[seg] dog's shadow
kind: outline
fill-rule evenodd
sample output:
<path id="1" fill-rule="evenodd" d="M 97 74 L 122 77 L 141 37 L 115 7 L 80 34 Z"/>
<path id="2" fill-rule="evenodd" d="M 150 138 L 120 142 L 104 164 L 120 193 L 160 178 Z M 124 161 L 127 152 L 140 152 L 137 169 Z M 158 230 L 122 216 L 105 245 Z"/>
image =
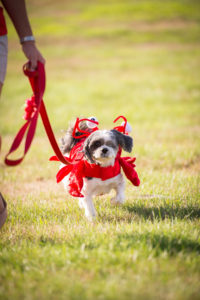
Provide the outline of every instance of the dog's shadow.
<path id="1" fill-rule="evenodd" d="M 122 209 L 129 212 L 130 214 L 139 216 L 141 218 L 147 220 L 160 220 L 171 219 L 169 220 L 178 219 L 187 219 L 191 220 L 198 219 L 200 218 L 200 208 L 192 205 L 185 206 L 187 207 L 181 206 L 163 205 L 156 207 L 155 206 L 151 207 L 147 207 L 143 205 L 132 204 L 134 205 L 127 204 L 122 207 Z"/>
<path id="2" fill-rule="evenodd" d="M 154 206 L 148 206 L 145 204 L 137 202 L 132 204 L 126 203 L 121 206 L 117 208 L 117 212 L 114 214 L 104 213 L 100 214 L 100 218 L 102 222 L 125 222 L 130 223 L 139 219 L 155 221 L 163 220 L 167 219 L 172 220 L 176 219 L 183 220 L 194 220 L 200 218 L 200 207 L 190 204 L 184 205 L 186 206 L 180 205 L 175 205 L 171 203 L 167 204 L 165 201 L 162 205 Z M 118 213 L 119 210 L 122 210 L 126 213 Z"/>
<path id="3" fill-rule="evenodd" d="M 100 215 L 101 222 L 120 223 L 120 222 L 129 223 L 144 221 L 162 221 L 166 219 L 171 220 L 198 220 L 200 217 L 200 207 L 191 204 L 181 205 L 177 205 L 170 203 L 163 202 L 163 204 L 156 206 L 150 206 L 151 204 L 148 206 L 144 203 L 140 203 L 136 202 L 131 204 L 126 202 L 123 206 L 117 208 L 114 214 L 104 213 Z M 144 231 L 142 234 L 136 231 L 131 233 L 119 233 L 117 239 L 116 244 L 118 248 L 120 244 L 121 245 L 127 248 L 133 248 L 138 249 L 139 245 L 143 246 L 148 245 L 149 249 L 154 252 L 152 253 L 156 256 L 163 252 L 167 252 L 170 256 L 175 255 L 180 252 L 185 252 L 189 253 L 192 252 L 200 254 L 200 243 L 197 241 L 184 236 L 180 232 L 176 235 L 172 235 L 167 233 L 161 232 L 152 232 Z"/>
<path id="4" fill-rule="evenodd" d="M 162 233 L 154 232 L 146 232 L 142 233 L 134 232 L 135 233 L 130 233 L 118 234 L 117 238 L 116 245 L 122 245 L 121 247 L 138 249 L 148 246 L 149 251 L 146 253 L 151 252 L 155 256 L 157 256 L 164 252 L 171 256 L 175 255 L 181 252 L 188 253 L 195 253 L 200 254 L 200 243 L 197 241 L 189 238 L 180 234 L 174 235 Z"/>

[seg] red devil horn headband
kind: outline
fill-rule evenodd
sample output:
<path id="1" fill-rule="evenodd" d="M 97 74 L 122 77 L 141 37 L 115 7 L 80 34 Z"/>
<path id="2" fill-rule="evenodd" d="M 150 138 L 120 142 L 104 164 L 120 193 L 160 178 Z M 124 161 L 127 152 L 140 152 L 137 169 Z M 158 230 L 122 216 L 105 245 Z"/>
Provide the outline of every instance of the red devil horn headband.
<path id="1" fill-rule="evenodd" d="M 72 134 L 75 139 L 79 139 L 84 137 L 88 137 L 91 133 L 99 129 L 98 128 L 97 126 L 90 130 L 91 131 L 87 130 L 83 130 L 79 128 L 81 127 L 79 126 L 81 122 L 85 121 L 90 122 L 97 125 L 100 123 L 98 122 L 97 121 L 85 118 L 81 119 L 77 118 L 76 121 L 73 132 L 73 134 Z M 76 131 L 78 131 L 84 134 L 77 136 L 76 135 Z"/>
<path id="2" fill-rule="evenodd" d="M 114 127 L 114 129 L 119 131 L 123 133 L 124 134 L 126 134 L 126 130 L 127 120 L 124 116 L 120 116 L 116 118 L 113 122 L 115 123 L 116 122 L 121 118 L 124 120 L 124 124 L 119 126 Z"/>

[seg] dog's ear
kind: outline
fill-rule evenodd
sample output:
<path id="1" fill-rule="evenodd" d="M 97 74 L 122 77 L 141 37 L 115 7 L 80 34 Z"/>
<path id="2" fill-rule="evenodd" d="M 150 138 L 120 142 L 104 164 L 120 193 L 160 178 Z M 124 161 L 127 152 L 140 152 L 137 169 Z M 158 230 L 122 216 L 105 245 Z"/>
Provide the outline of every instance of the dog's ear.
<path id="1" fill-rule="evenodd" d="M 67 132 L 65 136 L 60 139 L 60 148 L 63 154 L 68 153 L 70 152 L 73 147 L 75 143 L 73 137 Z"/>
<path id="2" fill-rule="evenodd" d="M 71 149 L 81 140 L 78 138 L 74 139 L 73 134 L 74 128 L 76 121 L 71 121 L 69 124 L 68 128 L 64 137 L 61 138 L 60 143 L 60 148 L 63 154 L 68 153 L 72 150 Z M 79 126 L 81 130 L 86 130 L 87 128 L 87 127 L 84 122 L 81 122 L 80 126 Z M 78 131 L 77 131 L 75 135 L 77 136 L 77 137 L 82 135 L 82 133 Z"/>
<path id="3" fill-rule="evenodd" d="M 85 141 L 83 146 L 83 150 L 85 157 L 88 162 L 92 164 L 96 162 L 92 159 L 92 157 L 89 145 L 91 140 L 89 136 Z"/>
<path id="4" fill-rule="evenodd" d="M 118 144 L 120 145 L 118 146 L 121 146 L 123 150 L 130 153 L 132 151 L 133 145 L 133 141 L 132 137 L 126 135 L 114 129 L 110 131 L 114 134 L 114 135 L 116 139 Z"/>

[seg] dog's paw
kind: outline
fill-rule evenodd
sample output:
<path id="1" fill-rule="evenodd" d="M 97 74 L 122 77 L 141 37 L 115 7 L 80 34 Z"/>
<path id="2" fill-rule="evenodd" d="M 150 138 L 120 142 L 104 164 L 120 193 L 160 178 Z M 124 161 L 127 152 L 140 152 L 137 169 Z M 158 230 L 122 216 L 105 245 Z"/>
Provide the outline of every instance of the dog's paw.
<path id="1" fill-rule="evenodd" d="M 84 208 L 84 204 L 82 198 L 79 198 L 79 202 L 78 203 L 80 208 L 83 209 Z"/>
<path id="2" fill-rule="evenodd" d="M 110 201 L 112 205 L 122 205 L 124 202 L 125 198 L 121 196 L 117 196 L 112 198 L 111 199 Z"/>
<path id="3" fill-rule="evenodd" d="M 95 212 L 97 211 L 93 211 L 92 213 L 87 210 L 85 211 L 85 215 L 88 220 L 88 221 L 93 222 L 95 221 L 97 213 Z"/>

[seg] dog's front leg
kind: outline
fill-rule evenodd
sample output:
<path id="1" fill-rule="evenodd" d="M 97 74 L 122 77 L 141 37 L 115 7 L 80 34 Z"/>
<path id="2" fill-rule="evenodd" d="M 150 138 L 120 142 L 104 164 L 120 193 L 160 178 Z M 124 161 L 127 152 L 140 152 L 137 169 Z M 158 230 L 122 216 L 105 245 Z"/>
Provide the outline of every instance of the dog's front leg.
<path id="1" fill-rule="evenodd" d="M 79 206 L 82 210 L 84 207 L 83 198 L 79 198 Z"/>
<path id="2" fill-rule="evenodd" d="M 115 192 L 116 190 L 116 196 L 111 199 L 111 204 L 115 205 L 119 205 L 124 203 L 125 197 L 124 191 L 125 189 L 125 182 L 122 174 L 120 174 L 117 182 L 116 183 Z"/>
<path id="3" fill-rule="evenodd" d="M 92 197 L 87 195 L 83 198 L 82 199 L 82 203 L 85 210 L 85 215 L 89 221 L 93 221 L 96 217 L 96 212 L 92 199 Z"/>

